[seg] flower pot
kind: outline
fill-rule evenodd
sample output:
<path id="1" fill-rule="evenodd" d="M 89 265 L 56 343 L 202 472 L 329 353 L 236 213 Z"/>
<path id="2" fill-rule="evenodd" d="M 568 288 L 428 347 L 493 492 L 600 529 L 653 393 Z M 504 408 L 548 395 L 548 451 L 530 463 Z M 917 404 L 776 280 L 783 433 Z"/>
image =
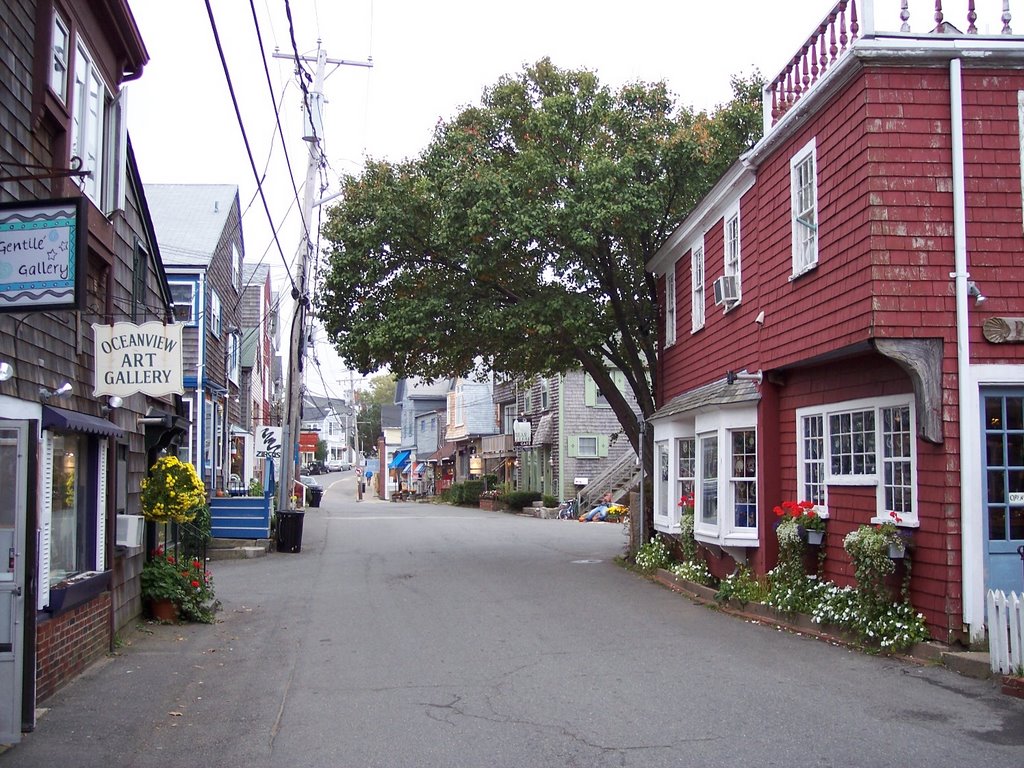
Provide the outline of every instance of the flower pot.
<path id="1" fill-rule="evenodd" d="M 808 529 L 806 532 L 807 538 L 807 543 L 812 546 L 819 546 L 823 543 L 824 531 Z"/>
<path id="2" fill-rule="evenodd" d="M 889 544 L 888 555 L 891 559 L 900 559 L 904 558 L 905 552 L 905 546 L 903 542 L 895 542 Z"/>
<path id="3" fill-rule="evenodd" d="M 178 606 L 171 598 L 161 598 L 159 599 L 151 599 L 148 606 L 149 614 L 152 619 L 167 623 L 172 623 L 177 621 L 178 617 Z"/>

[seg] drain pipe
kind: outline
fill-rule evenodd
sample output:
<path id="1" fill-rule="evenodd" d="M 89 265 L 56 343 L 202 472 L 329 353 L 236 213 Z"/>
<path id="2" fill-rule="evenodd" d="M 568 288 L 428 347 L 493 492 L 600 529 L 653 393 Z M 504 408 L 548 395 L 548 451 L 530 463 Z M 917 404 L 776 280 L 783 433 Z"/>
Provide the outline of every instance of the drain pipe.
<path id="1" fill-rule="evenodd" d="M 954 279 L 956 315 L 959 433 L 959 457 L 961 530 L 962 606 L 964 623 L 968 625 L 972 643 L 984 639 L 983 557 L 980 477 L 974 468 L 981 451 L 979 431 L 979 404 L 970 362 L 968 291 L 969 278 L 967 253 L 962 84 L 962 61 L 954 57 L 950 62 L 950 98 L 954 255 L 954 271 L 949 276 Z"/>

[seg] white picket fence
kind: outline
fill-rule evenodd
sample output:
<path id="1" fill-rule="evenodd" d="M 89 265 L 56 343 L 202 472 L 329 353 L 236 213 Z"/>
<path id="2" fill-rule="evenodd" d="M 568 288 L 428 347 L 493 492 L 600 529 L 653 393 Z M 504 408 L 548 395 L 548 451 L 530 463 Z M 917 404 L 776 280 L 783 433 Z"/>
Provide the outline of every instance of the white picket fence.
<path id="1" fill-rule="evenodd" d="M 1024 665 L 1024 609 L 1021 597 L 1012 592 L 1008 595 L 1001 591 L 989 590 L 987 600 L 988 611 L 989 649 L 991 667 L 993 674 L 1004 674 L 1019 673 Z"/>

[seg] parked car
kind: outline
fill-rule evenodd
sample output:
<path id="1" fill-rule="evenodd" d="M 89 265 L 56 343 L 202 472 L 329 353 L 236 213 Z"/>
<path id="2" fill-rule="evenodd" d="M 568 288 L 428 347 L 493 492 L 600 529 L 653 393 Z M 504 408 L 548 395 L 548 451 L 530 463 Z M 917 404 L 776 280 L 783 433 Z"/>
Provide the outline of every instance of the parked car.
<path id="1" fill-rule="evenodd" d="M 307 475 L 317 475 L 326 473 L 328 470 L 324 463 L 317 460 L 315 460 L 308 463 L 304 468 L 304 473 Z"/>
<path id="2" fill-rule="evenodd" d="M 343 461 L 339 459 L 328 459 L 325 463 L 326 470 L 329 472 L 341 471 L 342 469 Z"/>

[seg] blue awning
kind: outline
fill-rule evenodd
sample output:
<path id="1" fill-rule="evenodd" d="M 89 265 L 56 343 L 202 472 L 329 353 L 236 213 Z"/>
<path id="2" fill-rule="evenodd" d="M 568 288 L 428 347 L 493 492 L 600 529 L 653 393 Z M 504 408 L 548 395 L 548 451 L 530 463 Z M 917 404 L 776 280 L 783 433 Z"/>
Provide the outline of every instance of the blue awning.
<path id="1" fill-rule="evenodd" d="M 51 406 L 42 405 L 42 429 L 54 429 L 80 432 L 107 437 L 121 438 L 124 434 L 123 430 L 111 422 L 94 416 Z"/>
<path id="2" fill-rule="evenodd" d="M 404 467 L 409 462 L 411 451 L 409 450 L 404 450 L 395 454 L 389 465 L 389 469 L 399 469 Z"/>

